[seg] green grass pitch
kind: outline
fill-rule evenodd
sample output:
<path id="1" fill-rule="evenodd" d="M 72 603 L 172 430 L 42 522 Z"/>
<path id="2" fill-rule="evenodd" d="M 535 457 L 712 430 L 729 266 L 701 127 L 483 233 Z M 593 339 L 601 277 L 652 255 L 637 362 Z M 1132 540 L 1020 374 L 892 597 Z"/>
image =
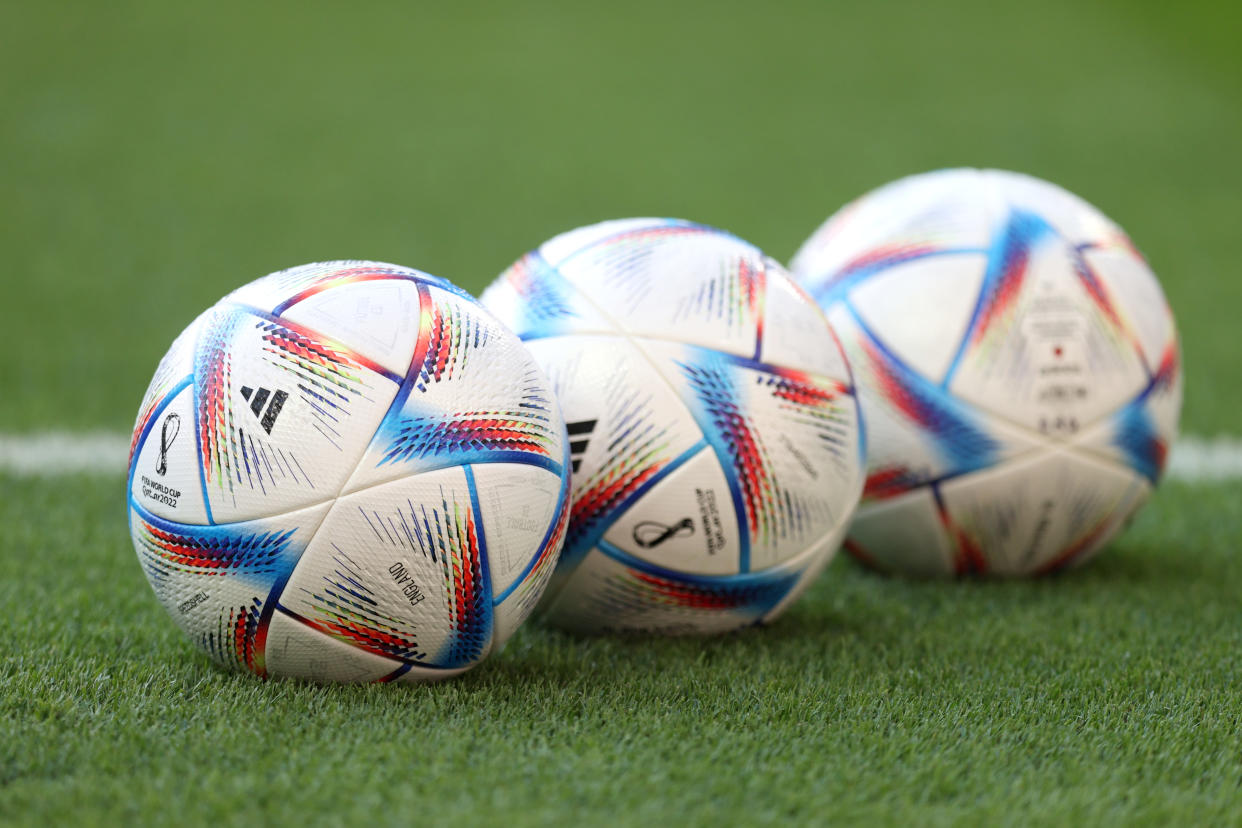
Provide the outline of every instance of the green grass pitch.
<path id="1" fill-rule="evenodd" d="M 1183 331 L 1187 433 L 1240 433 L 1236 318 L 1242 299 L 1236 268 L 1242 199 L 1242 105 L 1236 14 L 1213 3 L 1095 2 L 890 4 L 683 2 L 476 4 L 11 3 L 0 6 L 0 247 L 6 259 L 0 310 L 0 435 L 48 430 L 126 432 L 156 361 L 183 325 L 230 288 L 280 267 L 327 258 L 368 257 L 422 267 L 476 291 L 527 248 L 576 225 L 626 215 L 675 215 L 722 226 L 783 259 L 836 206 L 896 176 L 949 165 L 1001 166 L 1044 176 L 1084 195 L 1124 225 L 1161 275 Z M 853 822 L 899 824 L 1242 823 L 1241 483 L 1166 485 L 1102 559 L 1081 571 L 1034 582 L 915 583 L 874 576 L 842 560 L 775 626 L 708 641 L 579 640 L 527 624 L 502 653 L 459 680 L 426 687 L 321 687 L 225 674 L 195 652 L 151 596 L 125 532 L 123 470 L 110 477 L 0 477 L 0 823 L 460 822 L 464 824 Z"/>

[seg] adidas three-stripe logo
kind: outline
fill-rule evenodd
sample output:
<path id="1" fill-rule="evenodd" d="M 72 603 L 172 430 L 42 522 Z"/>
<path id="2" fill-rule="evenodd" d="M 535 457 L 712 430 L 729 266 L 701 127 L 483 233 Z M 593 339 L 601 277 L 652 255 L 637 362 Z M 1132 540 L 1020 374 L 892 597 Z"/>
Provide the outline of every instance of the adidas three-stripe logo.
<path id="1" fill-rule="evenodd" d="M 262 387 L 255 390 L 248 386 L 242 386 L 241 391 L 244 398 L 250 402 L 250 409 L 254 415 L 260 419 L 260 426 L 270 435 L 278 417 L 288 396 L 286 392 L 277 389 L 273 394 L 270 390 Z M 264 408 L 265 402 L 267 405 L 265 412 Z"/>
<path id="2" fill-rule="evenodd" d="M 577 472 L 587 448 L 589 440 L 597 421 L 593 420 L 570 422 L 566 424 L 570 440 L 571 468 L 573 472 Z"/>

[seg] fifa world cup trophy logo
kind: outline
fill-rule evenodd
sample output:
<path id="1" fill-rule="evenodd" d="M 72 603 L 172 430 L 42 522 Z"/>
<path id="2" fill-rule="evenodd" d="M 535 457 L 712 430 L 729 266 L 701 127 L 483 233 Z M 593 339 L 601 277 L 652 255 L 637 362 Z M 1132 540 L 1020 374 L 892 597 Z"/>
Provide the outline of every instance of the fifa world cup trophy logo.
<path id="1" fill-rule="evenodd" d="M 167 473 L 167 453 L 179 433 L 180 425 L 180 416 L 175 413 L 171 413 L 163 420 L 161 432 L 160 449 L 155 472 L 162 477 Z"/>
<path id="2" fill-rule="evenodd" d="M 635 526 L 632 535 L 635 542 L 641 547 L 647 549 L 656 547 L 673 537 L 694 535 L 694 525 L 692 519 L 687 517 L 672 525 L 665 525 L 655 521 L 642 521 Z"/>

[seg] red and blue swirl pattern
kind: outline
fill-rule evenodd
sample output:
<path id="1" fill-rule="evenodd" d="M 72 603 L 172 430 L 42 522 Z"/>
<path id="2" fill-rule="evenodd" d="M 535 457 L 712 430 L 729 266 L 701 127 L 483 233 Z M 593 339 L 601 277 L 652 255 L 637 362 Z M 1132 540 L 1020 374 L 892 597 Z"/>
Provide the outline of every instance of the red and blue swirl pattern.
<path id="1" fill-rule="evenodd" d="M 131 513 L 133 536 L 140 561 L 156 592 L 165 603 L 182 601 L 187 595 L 200 591 L 206 599 L 226 583 L 252 594 L 248 604 L 222 608 L 216 628 L 202 632 L 198 642 L 214 658 L 227 666 L 242 667 L 261 676 L 265 676 L 264 645 L 275 601 L 301 556 L 308 538 L 300 537 L 296 529 L 268 529 L 269 522 L 259 521 L 242 524 L 210 526 L 186 525 L 165 521 L 133 505 Z"/>
<path id="2" fill-rule="evenodd" d="M 493 334 L 490 321 L 481 313 L 467 313 L 457 303 L 436 301 L 425 288 L 420 288 L 423 312 L 420 336 L 408 374 L 376 434 L 375 445 L 383 447 L 377 465 L 400 463 L 424 469 L 444 466 L 450 460 L 458 464 L 512 460 L 542 466 L 560 474 L 559 458 L 555 455 L 563 427 L 544 379 L 531 361 L 514 383 L 511 396 L 517 401 L 505 408 L 451 408 L 456 403 L 470 398 L 434 393 L 462 380 L 472 364 L 487 365 Z"/>
<path id="3" fill-rule="evenodd" d="M 600 604 L 597 615 L 602 618 L 624 619 L 634 617 L 651 619 L 656 629 L 676 625 L 678 616 L 690 622 L 695 618 L 730 616 L 735 627 L 758 623 L 790 593 L 801 576 L 801 570 L 793 569 L 721 576 L 710 576 L 665 570 L 629 555 L 607 542 L 599 544 L 603 553 L 623 566 L 611 575 L 597 598 Z"/>
<path id="4" fill-rule="evenodd" d="M 325 575 L 319 588 L 309 593 L 310 615 L 304 621 L 324 633 L 368 652 L 404 661 L 425 661 L 428 655 L 418 644 L 416 632 L 408 621 L 396 617 L 380 608 L 375 591 L 367 586 L 367 578 L 358 565 L 344 550 L 334 544 L 333 569 Z"/>
<path id="5" fill-rule="evenodd" d="M 1004 226 L 996 236 L 988 255 L 988 261 L 977 305 L 969 329 L 969 343 L 975 346 L 984 338 L 995 323 L 1012 312 L 1026 278 L 1033 247 L 1055 232 L 1043 218 L 1029 211 L 1013 210 Z"/>
<path id="6" fill-rule="evenodd" d="M 1167 460 L 1169 445 L 1153 418 L 1148 407 L 1153 398 L 1170 393 L 1175 384 L 1180 366 L 1176 342 L 1169 344 L 1162 357 L 1159 367 L 1144 391 L 1116 415 L 1113 443 L 1131 467 L 1154 485 L 1159 481 Z"/>
<path id="7" fill-rule="evenodd" d="M 472 473 L 466 469 L 472 498 L 470 508 L 454 508 L 451 512 L 447 501 L 443 503 L 445 531 L 438 533 L 436 540 L 440 549 L 440 558 L 449 602 L 450 636 L 434 659 L 436 665 L 449 668 L 472 665 L 480 659 L 490 645 L 494 623 L 492 590 L 488 568 L 485 537 L 481 530 L 482 522 Z"/>
<path id="8" fill-rule="evenodd" d="M 937 477 L 960 474 L 991 466 L 999 457 L 1000 445 L 977 420 L 969 408 L 941 387 L 907 366 L 863 328 L 859 338 L 859 350 L 864 358 L 864 364 L 855 366 L 856 370 L 866 373 L 869 385 L 887 404 L 889 408 L 917 428 L 937 455 L 943 470 Z M 929 475 L 899 465 L 871 468 L 864 490 L 864 498 L 886 498 L 896 496 L 929 482 Z"/>
<path id="9" fill-rule="evenodd" d="M 779 433 L 779 422 L 773 421 L 762 428 L 748 407 L 747 397 L 756 391 L 779 401 L 779 410 L 788 423 L 809 426 L 821 445 L 813 448 L 842 456 L 852 450 L 851 430 L 840 419 L 841 408 L 854 406 L 850 390 L 839 382 L 813 378 L 803 372 L 762 364 L 707 349 L 687 348 L 688 358 L 676 362 L 686 384 L 683 397 L 709 445 L 713 448 L 724 470 L 739 521 L 741 571 L 748 572 L 750 547 L 754 544 L 773 545 L 801 530 L 814 507 L 802 493 L 782 482 L 763 438 Z"/>
<path id="10" fill-rule="evenodd" d="M 296 530 L 250 530 L 245 523 L 226 526 L 192 526 L 167 522 L 145 512 L 138 513 L 135 506 L 135 533 L 139 556 L 149 576 L 157 580 L 177 575 L 253 577 L 258 582 L 275 579 L 290 572 L 300 551 L 292 542 Z"/>
<path id="11" fill-rule="evenodd" d="M 579 315 L 573 300 L 576 289 L 536 251 L 532 251 L 513 264 L 501 277 L 513 290 L 518 300 L 510 305 L 512 315 L 506 320 L 517 335 L 524 339 L 552 336 L 570 331 Z"/>
<path id="12" fill-rule="evenodd" d="M 265 650 L 267 626 L 262 613 L 262 603 L 256 596 L 249 605 L 231 606 L 221 611 L 216 629 L 204 631 L 200 636 L 199 645 L 214 659 L 223 665 L 246 670 L 262 677 L 266 676 Z"/>

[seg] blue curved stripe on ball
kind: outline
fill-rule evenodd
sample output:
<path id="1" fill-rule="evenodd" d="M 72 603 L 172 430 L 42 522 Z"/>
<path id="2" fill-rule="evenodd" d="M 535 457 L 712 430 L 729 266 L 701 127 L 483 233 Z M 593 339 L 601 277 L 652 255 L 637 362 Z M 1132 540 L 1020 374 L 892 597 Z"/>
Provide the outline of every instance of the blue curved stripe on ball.
<path id="1" fill-rule="evenodd" d="M 889 255 L 882 255 L 858 264 L 852 263 L 832 274 L 818 287 L 808 287 L 808 291 L 821 307 L 826 308 L 843 298 L 855 288 L 875 276 L 898 266 L 916 261 L 952 255 L 982 254 L 988 252 L 983 248 L 961 247 L 934 249 L 896 249 Z"/>
<path id="2" fill-rule="evenodd" d="M 741 602 L 731 610 L 753 613 L 756 619 L 766 614 L 785 598 L 801 577 L 803 570 L 783 568 L 777 571 L 765 571 L 723 575 L 708 575 L 684 572 L 665 568 L 639 558 L 602 539 L 597 546 L 601 553 L 630 569 L 661 579 L 682 584 L 694 590 L 733 597 Z"/>
<path id="3" fill-rule="evenodd" d="M 135 445 L 127 475 L 127 491 L 131 491 L 137 462 L 145 445 L 147 439 L 156 422 L 160 419 L 160 416 L 177 396 L 195 380 L 192 372 L 170 387 L 161 400 L 152 410 Z M 197 433 L 195 429 L 194 443 L 198 444 Z M 202 483 L 201 471 L 199 477 Z"/>
<path id="4" fill-rule="evenodd" d="M 991 241 L 985 273 L 970 319 L 963 332 L 961 340 L 941 383 L 942 388 L 948 388 L 981 321 L 987 321 L 984 317 L 986 309 L 992 306 L 1023 277 L 1030 249 L 1046 237 L 1056 232 L 1044 218 L 1030 211 L 1014 209 Z"/>
<path id="5" fill-rule="evenodd" d="M 402 464 L 409 474 L 421 473 L 468 464 L 491 463 L 512 463 L 532 466 L 545 469 L 558 476 L 562 476 L 563 468 L 561 463 L 547 456 L 528 451 L 496 449 L 479 447 L 433 448 L 416 454 L 403 455 L 391 453 L 376 464 L 380 466 L 396 463 Z"/>
<path id="6" fill-rule="evenodd" d="M 265 529 L 263 520 L 221 525 L 190 525 L 168 521 L 146 510 L 130 497 L 131 510 L 144 522 L 155 529 L 178 539 L 182 557 L 197 557 L 206 562 L 197 568 L 210 571 L 210 575 L 226 575 L 268 588 L 275 583 L 288 580 L 310 538 L 310 532 L 305 539 L 297 538 L 298 529 Z M 144 561 L 145 568 L 157 579 L 166 575 L 153 561 Z"/>
<path id="7" fill-rule="evenodd" d="M 580 534 L 574 533 L 571 526 L 557 566 L 558 570 L 567 571 L 577 565 L 591 549 L 596 547 L 617 518 L 643 497 L 654 487 L 707 447 L 706 441 L 700 440 L 666 464 L 660 471 L 647 480 L 631 494 L 620 502 L 605 515 L 593 522 L 589 530 Z"/>
<path id="8" fill-rule="evenodd" d="M 353 266 L 340 268 L 342 271 L 372 266 L 397 268 L 391 271 L 383 271 L 384 275 L 380 278 L 360 279 L 353 279 L 346 277 L 338 284 L 331 286 L 335 288 L 371 281 L 407 281 L 420 286 L 424 285 L 444 290 L 477 305 L 477 300 L 470 294 L 447 279 L 400 265 L 386 265 L 382 263 L 360 263 Z M 271 312 L 278 317 L 293 306 L 304 300 L 307 292 L 315 293 L 318 285 L 340 279 L 340 270 L 325 274 L 278 304 Z"/>
<path id="9" fill-rule="evenodd" d="M 434 665 L 444 668 L 466 667 L 476 663 L 492 640 L 494 624 L 494 616 L 490 570 L 485 529 L 473 470 L 468 465 L 462 467 L 466 478 L 477 543 L 477 569 L 470 574 L 475 587 L 473 593 L 465 597 L 471 601 L 465 626 L 454 629 L 436 657 L 431 660 Z M 467 548 L 467 539 L 461 539 L 462 551 Z"/>
<path id="10" fill-rule="evenodd" d="M 502 593 L 494 598 L 493 605 L 498 607 L 518 586 L 523 583 L 535 566 L 544 550 L 551 541 L 557 529 L 558 517 L 565 506 L 565 502 L 571 495 L 570 477 L 561 473 L 564 467 L 568 465 L 570 456 L 568 439 L 563 439 L 563 465 L 555 471 L 561 482 L 556 503 L 552 513 L 552 519 L 535 553 L 526 564 L 522 571 Z"/>
<path id="11" fill-rule="evenodd" d="M 749 571 L 751 538 L 750 513 L 746 507 L 743 484 L 738 471 L 743 468 L 753 475 L 755 458 L 743 451 L 735 434 L 733 440 L 725 434 L 728 424 L 741 425 L 735 416 L 742 399 L 733 384 L 730 370 L 735 363 L 724 355 L 712 350 L 694 348 L 698 362 L 677 362 L 686 380 L 681 389 L 681 397 L 716 456 L 729 488 L 737 525 L 739 541 L 738 567 L 743 573 Z"/>
<path id="12" fill-rule="evenodd" d="M 880 392 L 905 415 L 917 423 L 921 431 L 929 437 L 941 460 L 956 473 L 992 466 L 999 458 L 1000 444 L 975 422 L 975 417 L 968 407 L 947 391 L 907 365 L 883 343 L 867 325 L 855 308 L 847 301 L 846 306 L 882 363 L 877 369 L 885 372 L 880 382 L 885 386 Z M 900 393 L 900 399 L 893 399 Z"/>
<path id="13" fill-rule="evenodd" d="M 516 306 L 518 316 L 513 322 L 513 330 L 523 340 L 543 338 L 572 332 L 570 321 L 579 317 L 571 299 L 578 289 L 571 283 L 536 250 L 529 253 L 512 267 L 527 267 L 529 271 L 525 275 L 527 289 Z"/>
<path id="14" fill-rule="evenodd" d="M 1144 406 L 1145 396 L 1128 405 L 1118 413 L 1112 443 L 1124 456 L 1128 465 L 1155 485 L 1158 481 L 1163 467 L 1166 447 L 1159 436 L 1152 418 Z"/>

